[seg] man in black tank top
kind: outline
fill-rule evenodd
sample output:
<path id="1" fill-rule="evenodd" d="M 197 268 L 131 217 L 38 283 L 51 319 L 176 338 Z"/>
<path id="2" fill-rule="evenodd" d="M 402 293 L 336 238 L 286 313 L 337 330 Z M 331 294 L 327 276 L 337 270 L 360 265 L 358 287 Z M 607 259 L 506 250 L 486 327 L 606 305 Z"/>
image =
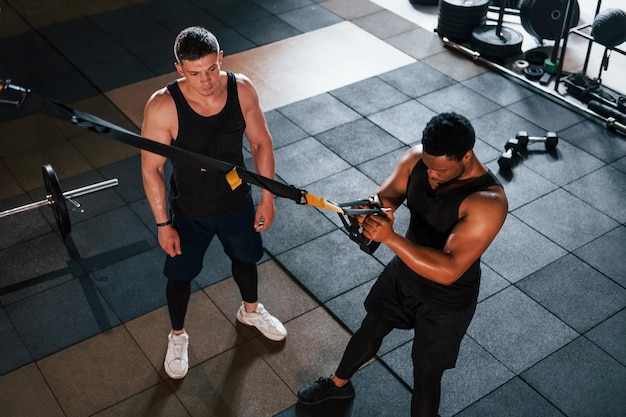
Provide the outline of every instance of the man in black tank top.
<path id="1" fill-rule="evenodd" d="M 286 337 L 286 328 L 257 301 L 258 280 L 256 263 L 261 259 L 263 251 L 260 233 L 271 226 L 274 216 L 274 195 L 262 189 L 262 198 L 255 210 L 248 183 L 231 190 L 223 172 L 211 172 L 173 161 L 173 173 L 170 181 L 168 210 L 167 187 L 163 171 L 167 158 L 142 150 L 142 173 L 145 192 L 155 218 L 160 246 L 167 254 L 163 273 L 167 276 L 166 296 L 172 329 L 169 335 L 164 367 L 167 374 L 174 379 L 184 378 L 188 371 L 188 337 L 184 325 L 191 288 L 191 282 L 201 271 L 204 256 L 213 237 L 217 236 L 232 264 L 232 274 L 243 299 L 236 316 L 240 322 L 255 327 L 269 340 L 280 341 Z M 259 175 L 274 178 L 274 157 L 272 141 L 254 86 L 247 76 L 221 71 L 223 54 L 214 35 L 203 27 L 189 27 L 177 36 L 174 46 L 176 70 L 182 77 L 154 93 L 145 106 L 142 136 L 167 145 L 175 146 L 243 167 L 242 141 L 244 133 L 249 140 L 253 163 Z"/>
<path id="2" fill-rule="evenodd" d="M 394 328 L 413 329 L 415 334 L 412 350 L 414 389 L 411 407 L 411 417 L 436 417 L 439 408 L 441 379 L 444 371 L 455 366 L 461 341 L 475 312 L 480 282 L 480 258 L 502 227 L 508 211 L 508 203 L 502 186 L 493 175 L 477 158 L 473 151 L 475 135 L 472 125 L 466 118 L 455 113 L 443 113 L 431 119 L 423 131 L 422 142 L 405 153 L 391 175 L 383 183 L 377 192 L 382 206 L 391 209 L 386 216 L 362 216 L 359 220 L 366 238 L 386 244 L 396 255 L 377 279 L 364 302 L 367 314 L 360 327 L 353 335 L 334 374 L 301 388 L 298 393 L 299 400 L 306 404 L 314 404 L 333 398 L 351 398 L 356 394 L 349 378 L 377 353 L 385 336 Z M 403 236 L 393 229 L 393 213 L 405 200 L 411 216 L 408 230 Z"/>

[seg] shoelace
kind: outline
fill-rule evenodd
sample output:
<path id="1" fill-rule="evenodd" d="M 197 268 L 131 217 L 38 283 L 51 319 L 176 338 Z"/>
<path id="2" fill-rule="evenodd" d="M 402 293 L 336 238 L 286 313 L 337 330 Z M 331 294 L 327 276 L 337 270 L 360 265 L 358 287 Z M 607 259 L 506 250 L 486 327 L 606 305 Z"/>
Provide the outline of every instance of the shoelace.
<path id="1" fill-rule="evenodd" d="M 180 359 L 178 360 L 182 359 L 182 354 L 183 350 L 184 342 L 183 340 L 177 340 L 176 338 L 172 338 L 173 349 L 174 357 L 175 360 Z"/>

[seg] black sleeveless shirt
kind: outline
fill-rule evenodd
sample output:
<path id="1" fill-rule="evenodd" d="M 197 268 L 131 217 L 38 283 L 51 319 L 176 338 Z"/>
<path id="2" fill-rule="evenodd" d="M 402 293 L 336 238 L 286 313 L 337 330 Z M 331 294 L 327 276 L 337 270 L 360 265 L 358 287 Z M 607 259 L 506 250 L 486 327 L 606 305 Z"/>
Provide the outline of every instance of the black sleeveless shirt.
<path id="1" fill-rule="evenodd" d="M 452 230 L 459 220 L 458 216 L 459 208 L 464 199 L 473 193 L 484 190 L 493 185 L 500 184 L 496 177 L 489 171 L 484 175 L 454 189 L 441 191 L 437 189 L 433 190 L 428 180 L 427 168 L 421 159 L 413 169 L 408 181 L 407 194 L 407 203 L 411 216 L 410 224 L 405 236 L 409 240 L 419 245 L 442 250 Z M 408 292 L 424 302 L 450 308 L 462 308 L 477 301 L 480 282 L 480 258 L 475 262 L 459 279 L 449 286 L 436 283 L 421 276 L 409 268 L 406 264 L 396 257 L 396 261 L 401 271 L 401 284 Z"/>
<path id="2" fill-rule="evenodd" d="M 200 115 L 194 111 L 183 96 L 177 81 L 170 82 L 167 87 L 175 102 L 178 115 L 178 135 L 171 145 L 244 167 L 242 140 L 246 125 L 240 105 L 235 75 L 228 72 L 227 100 L 223 109 L 215 115 L 206 117 Z M 174 214 L 186 217 L 209 217 L 223 214 L 241 206 L 251 197 L 250 187 L 246 182 L 232 191 L 225 177 L 226 172 L 217 172 L 211 168 L 205 171 L 179 162 L 172 161 L 174 169 L 170 182 L 170 203 Z"/>

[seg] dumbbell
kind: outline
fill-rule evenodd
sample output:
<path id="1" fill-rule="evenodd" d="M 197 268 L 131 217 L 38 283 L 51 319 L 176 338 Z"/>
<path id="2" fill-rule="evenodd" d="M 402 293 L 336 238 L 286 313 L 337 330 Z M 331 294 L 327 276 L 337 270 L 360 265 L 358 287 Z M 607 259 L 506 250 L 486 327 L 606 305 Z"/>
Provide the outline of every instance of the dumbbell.
<path id="1" fill-rule="evenodd" d="M 557 133 L 553 132 L 547 132 L 545 136 L 541 137 L 535 136 L 529 136 L 526 131 L 520 131 L 516 134 L 516 138 L 519 142 L 519 150 L 524 149 L 531 143 L 543 142 L 546 150 L 551 150 L 555 149 L 558 143 L 558 137 Z"/>
<path id="2" fill-rule="evenodd" d="M 513 159 L 516 154 L 522 150 L 526 150 L 529 143 L 543 142 L 546 150 L 551 150 L 555 149 L 558 143 L 558 135 L 554 132 L 547 132 L 545 137 L 529 136 L 526 131 L 519 131 L 514 138 L 510 138 L 504 146 L 505 150 L 498 160 L 498 163 L 501 169 L 506 170 L 510 169 L 513 164 Z"/>

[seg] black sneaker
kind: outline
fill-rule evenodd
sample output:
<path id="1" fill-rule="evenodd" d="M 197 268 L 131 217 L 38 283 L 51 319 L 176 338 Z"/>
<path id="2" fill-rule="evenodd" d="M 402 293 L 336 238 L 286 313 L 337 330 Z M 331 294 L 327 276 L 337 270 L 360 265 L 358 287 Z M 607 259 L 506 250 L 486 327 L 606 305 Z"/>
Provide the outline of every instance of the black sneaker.
<path id="1" fill-rule="evenodd" d="M 342 387 L 337 387 L 332 380 L 331 376 L 327 377 L 321 377 L 315 382 L 301 388 L 298 392 L 298 398 L 301 403 L 308 405 L 317 404 L 330 399 L 349 399 L 355 397 L 355 389 L 350 381 Z"/>

